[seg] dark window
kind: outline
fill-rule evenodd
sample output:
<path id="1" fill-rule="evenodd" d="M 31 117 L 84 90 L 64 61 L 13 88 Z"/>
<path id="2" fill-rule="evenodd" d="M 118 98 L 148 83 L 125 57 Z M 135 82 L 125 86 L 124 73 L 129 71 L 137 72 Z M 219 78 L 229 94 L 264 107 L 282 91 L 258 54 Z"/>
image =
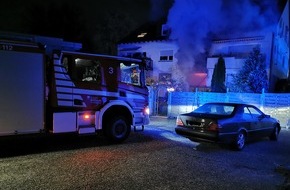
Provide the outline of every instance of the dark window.
<path id="1" fill-rule="evenodd" d="M 164 51 L 160 51 L 160 61 L 173 61 L 173 50 L 162 50 Z"/>

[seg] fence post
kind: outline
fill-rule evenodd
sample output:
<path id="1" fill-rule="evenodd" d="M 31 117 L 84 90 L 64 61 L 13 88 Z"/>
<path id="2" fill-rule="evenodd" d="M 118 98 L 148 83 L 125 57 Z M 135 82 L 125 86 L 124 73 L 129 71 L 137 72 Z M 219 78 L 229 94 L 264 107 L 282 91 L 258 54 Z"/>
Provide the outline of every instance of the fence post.
<path id="1" fill-rule="evenodd" d="M 260 108 L 263 112 L 264 111 L 265 97 L 265 90 L 263 87 L 262 92 L 262 93 L 260 97 Z"/>
<path id="2" fill-rule="evenodd" d="M 194 105 L 195 110 L 198 106 L 199 107 L 198 93 L 198 88 L 196 88 L 195 90 L 195 94 Z"/>
<path id="3" fill-rule="evenodd" d="M 229 93 L 229 88 L 226 88 L 226 102 L 229 102 L 229 96 L 228 91 Z"/>
<path id="4" fill-rule="evenodd" d="M 167 107 L 167 117 L 170 118 L 171 117 L 172 103 L 172 92 L 168 92 Z"/>
<path id="5" fill-rule="evenodd" d="M 152 86 L 147 86 L 149 93 L 149 101 L 148 99 L 149 103 L 148 101 L 149 106 L 148 104 L 150 111 L 150 115 L 154 114 L 153 113 L 154 107 L 153 109 L 154 105 L 153 106 L 154 102 L 153 104 L 154 100 L 154 97 L 153 99 L 154 94 Z"/>

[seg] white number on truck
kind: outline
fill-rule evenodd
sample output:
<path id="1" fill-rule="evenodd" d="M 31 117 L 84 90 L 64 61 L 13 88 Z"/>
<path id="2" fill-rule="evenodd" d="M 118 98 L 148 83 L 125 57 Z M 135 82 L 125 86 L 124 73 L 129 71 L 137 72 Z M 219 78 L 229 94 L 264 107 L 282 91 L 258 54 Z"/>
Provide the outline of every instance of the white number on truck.
<path id="1" fill-rule="evenodd" d="M 114 71 L 113 67 L 109 67 L 109 74 L 113 74 L 114 72 Z"/>

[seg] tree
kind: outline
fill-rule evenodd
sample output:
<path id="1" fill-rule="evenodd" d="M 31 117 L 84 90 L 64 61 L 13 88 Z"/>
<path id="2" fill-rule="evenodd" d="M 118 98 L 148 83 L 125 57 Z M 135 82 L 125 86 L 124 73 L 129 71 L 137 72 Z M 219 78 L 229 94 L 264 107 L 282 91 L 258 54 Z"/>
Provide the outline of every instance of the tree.
<path id="1" fill-rule="evenodd" d="M 132 8 L 131 6 L 126 6 L 126 4 L 132 4 L 132 0 L 116 1 L 99 0 L 91 5 L 66 0 L 64 1 L 36 1 L 27 7 L 23 19 L 23 27 L 20 28 L 24 33 L 28 33 L 36 35 L 41 35 L 45 36 L 62 38 L 67 41 L 82 42 L 82 51 L 96 53 L 116 55 L 117 53 L 117 43 L 137 28 L 139 24 L 145 22 L 145 18 L 146 10 L 139 11 L 138 7 L 145 4 L 149 7 L 150 2 L 144 0 L 134 3 L 134 11 L 135 15 L 133 17 L 131 11 L 128 10 Z"/>
<path id="2" fill-rule="evenodd" d="M 216 64 L 215 65 L 211 82 L 211 91 L 214 92 L 226 92 L 225 81 L 226 68 L 225 67 L 225 62 L 223 58 L 223 57 L 220 56 L 218 60 L 218 63 Z"/>
<path id="3" fill-rule="evenodd" d="M 94 44 L 93 43 L 93 48 L 94 52 L 99 53 L 109 54 L 113 55 L 117 55 L 117 45 L 120 40 L 126 36 L 129 35 L 132 29 L 133 28 L 137 27 L 138 23 L 136 23 L 134 19 L 126 12 L 109 10 L 104 13 L 103 12 L 103 17 L 99 19 L 98 23 L 96 23 L 94 32 L 93 36 L 91 40 Z M 119 21 L 122 20 L 122 22 Z"/>
<path id="4" fill-rule="evenodd" d="M 53 2 L 49 3 L 39 3 L 39 2 L 31 5 L 27 10 L 24 17 L 26 32 L 37 35 L 41 35 L 45 36 L 62 38 L 66 40 L 76 41 L 80 42 L 82 37 L 83 30 L 85 29 L 85 22 L 81 15 L 82 10 L 78 8 L 76 4 L 64 2 L 56 3 Z"/>
<path id="5" fill-rule="evenodd" d="M 242 68 L 238 73 L 237 75 L 233 75 L 233 79 L 232 90 L 238 92 L 260 93 L 261 93 L 263 89 L 266 91 L 268 90 L 268 78 L 266 69 L 265 56 L 264 54 L 261 54 L 260 49 L 259 47 L 255 47 L 246 60 Z"/>

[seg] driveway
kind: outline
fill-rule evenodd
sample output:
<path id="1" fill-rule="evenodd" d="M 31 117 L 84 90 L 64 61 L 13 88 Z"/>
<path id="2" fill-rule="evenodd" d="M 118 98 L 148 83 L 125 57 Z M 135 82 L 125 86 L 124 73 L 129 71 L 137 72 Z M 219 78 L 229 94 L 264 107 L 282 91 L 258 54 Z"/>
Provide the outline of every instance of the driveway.
<path id="1" fill-rule="evenodd" d="M 111 144 L 102 138 L 94 136 L 81 136 L 59 135 L 52 137 L 16 138 L 6 140 L 0 139 L 0 189 L 44 189 L 48 190 L 61 189 L 92 189 L 129 190 L 133 189 L 146 190 L 152 189 L 163 190 L 201 190 L 205 189 L 222 190 L 232 189 L 239 190 L 250 189 L 273 190 L 289 189 L 289 171 L 287 167 L 290 163 L 290 141 L 290 131 L 283 130 L 278 142 L 270 142 L 267 138 L 248 144 L 243 151 L 234 151 L 212 144 L 205 144 L 201 145 L 179 136 L 174 133 L 175 120 L 157 117 L 153 117 L 150 125 L 145 127 L 145 132 L 133 132 L 123 144 Z"/>
<path id="2" fill-rule="evenodd" d="M 255 142 L 249 142 L 246 146 L 244 150 L 242 150 L 243 154 L 246 152 L 248 153 L 249 161 L 253 165 L 252 169 L 256 169 L 255 164 L 263 166 L 264 162 L 261 160 L 268 160 L 270 165 L 274 171 L 284 177 L 284 181 L 277 189 L 290 189 L 290 128 L 282 127 L 278 141 L 278 142 L 269 141 L 268 139 L 261 139 Z M 227 150 L 226 147 L 219 147 L 213 144 L 202 144 L 185 139 L 187 138 L 176 136 L 172 136 L 168 139 L 190 144 L 194 150 L 202 152 L 206 151 L 207 152 L 213 152 L 217 149 L 221 148 Z M 150 124 L 151 125 L 160 129 L 169 131 L 175 134 L 175 119 L 173 118 L 162 117 L 156 116 L 152 116 Z M 242 167 L 250 168 L 252 167 L 246 166 L 239 166 Z M 258 162 L 253 162 L 255 160 Z M 261 161 L 263 163 L 258 163 Z M 256 159 L 253 158 L 256 157 Z"/>

